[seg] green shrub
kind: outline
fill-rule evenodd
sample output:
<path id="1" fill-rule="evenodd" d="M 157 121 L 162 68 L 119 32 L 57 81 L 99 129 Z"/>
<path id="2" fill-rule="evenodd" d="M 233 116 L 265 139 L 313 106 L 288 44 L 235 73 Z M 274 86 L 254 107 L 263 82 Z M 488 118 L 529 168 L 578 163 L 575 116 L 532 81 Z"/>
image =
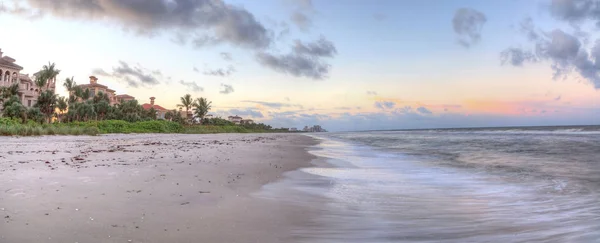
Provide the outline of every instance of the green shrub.
<path id="1" fill-rule="evenodd" d="M 32 134 L 30 135 L 39 136 L 44 135 L 44 130 L 43 128 L 39 126 L 34 126 L 36 127 L 29 127 L 31 128 L 31 132 Z"/>
<path id="2" fill-rule="evenodd" d="M 86 127 L 82 126 L 72 126 L 64 124 L 60 124 L 42 125 L 36 123 L 32 124 L 20 124 L 16 124 L 8 125 L 0 124 L 0 135 L 3 136 L 30 136 L 53 135 L 96 135 L 100 133 L 97 127 L 90 126 Z"/>
<path id="3" fill-rule="evenodd" d="M 75 130 L 81 130 L 81 132 L 80 134 L 92 135 L 93 136 L 98 135 L 100 132 L 98 128 L 96 127 L 87 127 L 83 128 L 75 128 Z"/>
<path id="4" fill-rule="evenodd" d="M 247 129 L 241 126 L 234 125 L 224 126 L 219 126 L 203 125 L 201 126 L 195 125 L 193 126 L 186 126 L 185 129 L 184 133 L 191 134 L 202 134 L 225 133 L 250 133 L 267 132 L 263 130 L 255 130 Z"/>
<path id="5" fill-rule="evenodd" d="M 159 120 L 153 120 L 137 122 L 130 122 L 119 120 L 110 120 L 106 121 L 100 121 L 88 124 L 91 126 L 97 127 L 101 133 L 180 133 L 183 131 L 183 127 L 181 124 L 174 122 Z"/>
<path id="6" fill-rule="evenodd" d="M 13 118 L 4 117 L 0 118 L 0 125 L 16 125 L 21 124 L 21 120 L 17 118 Z"/>
<path id="7" fill-rule="evenodd" d="M 57 128 L 54 126 L 47 126 L 49 127 L 45 128 L 46 132 L 46 135 L 56 135 L 57 133 Z"/>
<path id="8" fill-rule="evenodd" d="M 184 126 L 179 123 L 175 122 L 160 120 L 155 120 L 135 122 L 130 122 L 119 120 L 94 121 L 65 123 L 43 124 L 43 125 L 36 123 L 21 124 L 18 119 L 0 118 L 0 135 L 7 136 L 13 135 L 28 136 L 53 135 L 92 135 L 116 133 L 174 133 L 197 134 L 232 133 L 253 133 L 272 132 L 276 130 L 253 128 L 236 125 L 194 125 Z"/>
<path id="9" fill-rule="evenodd" d="M 79 136 L 77 135 L 82 135 L 82 128 L 76 127 L 71 128 L 69 130 L 69 134 Z"/>

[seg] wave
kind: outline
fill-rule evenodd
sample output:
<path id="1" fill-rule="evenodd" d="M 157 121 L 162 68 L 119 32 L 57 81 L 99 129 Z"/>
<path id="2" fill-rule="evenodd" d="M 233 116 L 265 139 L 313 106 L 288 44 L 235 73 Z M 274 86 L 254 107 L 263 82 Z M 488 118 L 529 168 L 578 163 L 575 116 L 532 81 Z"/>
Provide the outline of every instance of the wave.
<path id="1" fill-rule="evenodd" d="M 566 129 L 546 130 L 534 130 L 514 129 L 510 129 L 502 130 L 498 129 L 488 130 L 470 130 L 472 131 L 460 129 L 440 130 L 432 129 L 434 130 L 424 130 L 431 133 L 456 133 L 479 134 L 575 134 L 584 134 L 589 135 L 600 134 L 600 130 L 587 130 L 580 128 L 574 128 L 570 129 Z"/>
<path id="2" fill-rule="evenodd" d="M 398 130 L 382 131 L 373 131 L 368 133 L 400 132 L 404 133 L 408 132 L 415 133 L 421 132 L 430 133 L 453 133 L 476 134 L 552 134 L 600 134 L 600 125 L 589 125 L 587 126 L 546 126 L 524 127 L 488 127 L 466 128 L 443 128 L 421 129 L 412 129 L 406 130 L 402 129 Z"/>
<path id="3" fill-rule="evenodd" d="M 311 153 L 327 160 L 332 167 L 317 167 L 301 169 L 304 173 L 321 178 L 322 183 L 295 183 L 302 186 L 302 191 L 326 199 L 313 223 L 300 230 L 304 233 L 298 242 L 508 242 L 594 242 L 600 238 L 600 217 L 596 214 L 600 208 L 598 201 L 600 194 L 596 182 L 583 183 L 581 176 L 590 179 L 597 178 L 597 159 L 595 147 L 599 144 L 595 136 L 555 136 L 541 139 L 537 136 L 513 136 L 513 134 L 532 131 L 491 131 L 511 134 L 494 136 L 463 134 L 445 135 L 420 131 L 415 135 L 408 135 L 404 132 L 327 134 L 320 134 L 321 142 Z M 568 128 L 556 132 L 563 133 L 582 133 Z M 306 195 L 290 201 L 297 204 L 307 199 Z M 469 168 L 457 167 L 456 164 L 469 165 Z M 296 194 L 287 187 L 287 194 Z M 424 152 L 411 154 L 406 150 Z"/>

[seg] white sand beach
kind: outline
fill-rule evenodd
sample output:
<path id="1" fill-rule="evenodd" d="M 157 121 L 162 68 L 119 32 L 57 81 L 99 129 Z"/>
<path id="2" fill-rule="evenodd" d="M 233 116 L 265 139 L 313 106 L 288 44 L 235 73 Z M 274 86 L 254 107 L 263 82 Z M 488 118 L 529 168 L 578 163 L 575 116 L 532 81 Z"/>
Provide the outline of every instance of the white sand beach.
<path id="1" fill-rule="evenodd" d="M 306 147 L 316 142 L 312 139 L 301 135 L 279 134 L 153 135 L 109 135 L 93 137 L 56 136 L 38 137 L 3 137 L 0 142 L 0 242 L 257 242 L 285 242 L 292 224 L 301 222 L 308 214 L 279 204 L 275 201 L 257 198 L 251 195 L 267 183 L 277 181 L 284 172 L 308 166 L 314 157 L 306 152 Z"/>

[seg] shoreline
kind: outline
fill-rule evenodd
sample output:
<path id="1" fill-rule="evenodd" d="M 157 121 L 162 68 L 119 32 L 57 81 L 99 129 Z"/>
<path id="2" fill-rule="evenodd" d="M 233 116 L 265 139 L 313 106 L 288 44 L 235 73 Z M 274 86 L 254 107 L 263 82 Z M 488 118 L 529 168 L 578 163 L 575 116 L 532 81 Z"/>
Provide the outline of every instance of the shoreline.
<path id="1" fill-rule="evenodd" d="M 294 224 L 306 220 L 309 215 L 305 209 L 287 206 L 274 201 L 251 196 L 265 185 L 283 179 L 283 173 L 314 165 L 310 162 L 317 157 L 308 152 L 308 148 L 319 143 L 317 139 L 301 134 L 229 134 L 207 135 L 139 134 L 90 137 L 11 137 L 0 141 L 0 189 L 1 215 L 0 240 L 10 242 L 236 242 L 285 242 Z"/>

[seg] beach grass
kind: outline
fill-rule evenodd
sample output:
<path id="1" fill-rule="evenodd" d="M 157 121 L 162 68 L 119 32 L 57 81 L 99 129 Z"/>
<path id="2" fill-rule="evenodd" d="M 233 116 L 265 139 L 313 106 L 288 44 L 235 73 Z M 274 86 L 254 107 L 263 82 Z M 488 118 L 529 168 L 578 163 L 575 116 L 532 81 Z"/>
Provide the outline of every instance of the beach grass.
<path id="1" fill-rule="evenodd" d="M 0 125 L 0 136 L 31 136 L 54 135 L 90 135 L 92 136 L 97 135 L 100 133 L 98 129 L 93 127 L 65 127 L 67 126 L 60 127 L 49 125 L 46 126 L 42 125 L 18 124 L 11 125 Z"/>
<path id="2" fill-rule="evenodd" d="M 175 122 L 161 120 L 157 120 L 137 122 L 130 122 L 119 120 L 91 121 L 85 122 L 58 123 L 50 124 L 40 124 L 32 122 L 25 124 L 21 124 L 19 120 L 15 120 L 0 118 L 0 136 L 31 136 L 54 135 L 87 135 L 110 134 L 152 133 L 191 134 L 241 133 L 261 133 L 284 132 L 279 130 L 252 129 L 237 125 L 185 125 Z"/>
<path id="3" fill-rule="evenodd" d="M 184 129 L 184 133 L 189 134 L 204 134 L 227 133 L 253 133 L 266 132 L 262 130 L 258 131 L 247 129 L 243 127 L 234 125 L 217 126 L 209 125 L 205 125 L 199 126 L 193 125 L 195 126 L 186 126 Z"/>

